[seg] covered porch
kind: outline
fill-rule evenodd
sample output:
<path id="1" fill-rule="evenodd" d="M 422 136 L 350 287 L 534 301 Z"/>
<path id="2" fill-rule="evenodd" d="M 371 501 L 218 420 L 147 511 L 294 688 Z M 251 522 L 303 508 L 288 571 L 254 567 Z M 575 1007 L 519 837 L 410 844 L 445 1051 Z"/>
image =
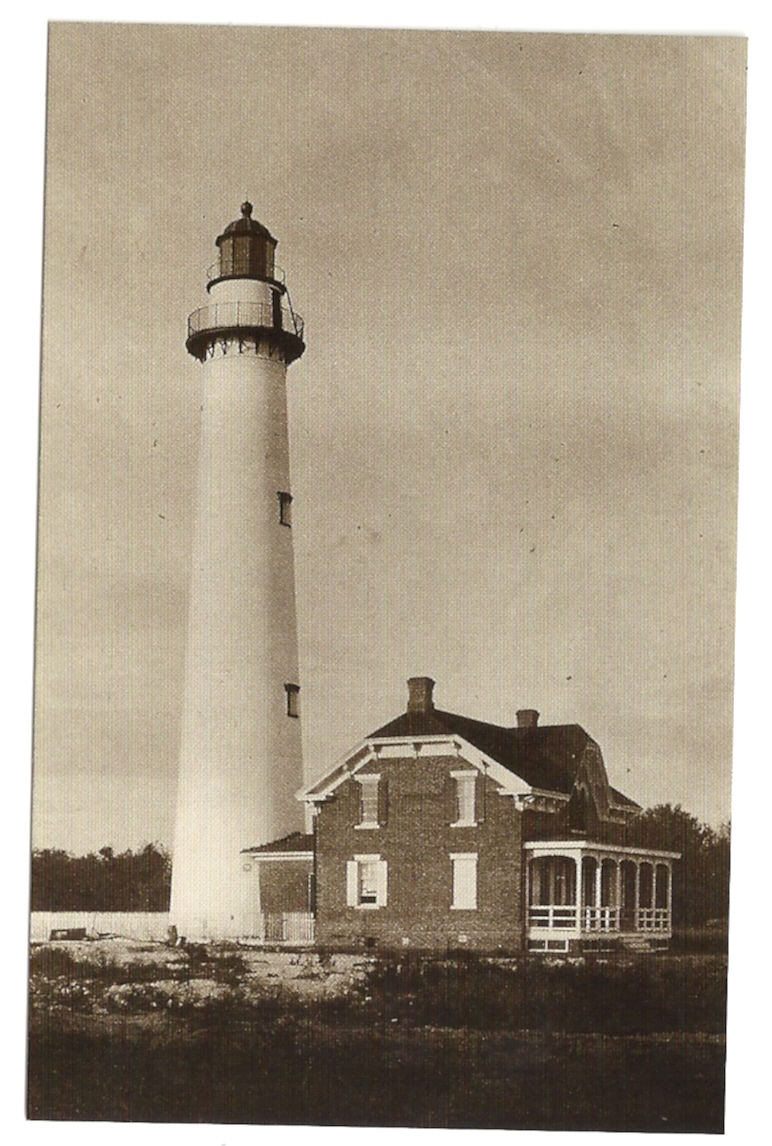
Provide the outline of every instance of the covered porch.
<path id="1" fill-rule="evenodd" d="M 565 841 L 532 841 L 525 844 L 526 874 L 525 899 L 527 906 L 526 931 L 527 948 L 531 950 L 569 950 L 571 946 L 612 946 L 611 940 L 622 941 L 628 946 L 661 946 L 672 937 L 672 861 L 679 858 L 677 853 L 615 846 L 583 840 Z"/>

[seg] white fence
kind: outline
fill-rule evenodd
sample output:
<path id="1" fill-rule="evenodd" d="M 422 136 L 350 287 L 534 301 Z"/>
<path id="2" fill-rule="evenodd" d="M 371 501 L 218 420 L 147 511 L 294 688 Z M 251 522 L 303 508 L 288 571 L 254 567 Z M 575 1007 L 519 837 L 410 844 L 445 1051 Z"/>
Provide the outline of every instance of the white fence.
<path id="1" fill-rule="evenodd" d="M 257 932 L 257 938 L 266 943 L 306 944 L 314 942 L 314 917 L 309 913 L 278 913 L 276 914 L 266 914 L 261 917 L 262 925 Z"/>
<path id="2" fill-rule="evenodd" d="M 88 936 L 111 935 L 141 940 L 166 940 L 170 921 L 168 912 L 32 912 L 30 919 L 30 937 L 33 942 L 48 940 L 53 930 L 84 928 Z"/>
<path id="3" fill-rule="evenodd" d="M 110 935 L 144 941 L 162 941 L 167 939 L 170 921 L 169 912 L 32 912 L 30 924 L 30 937 L 32 942 L 42 942 L 50 939 L 52 932 L 59 930 L 84 929 L 88 938 Z M 307 913 L 283 913 L 260 916 L 253 923 L 253 929 L 247 937 L 265 943 L 310 944 L 314 938 L 314 917 Z"/>

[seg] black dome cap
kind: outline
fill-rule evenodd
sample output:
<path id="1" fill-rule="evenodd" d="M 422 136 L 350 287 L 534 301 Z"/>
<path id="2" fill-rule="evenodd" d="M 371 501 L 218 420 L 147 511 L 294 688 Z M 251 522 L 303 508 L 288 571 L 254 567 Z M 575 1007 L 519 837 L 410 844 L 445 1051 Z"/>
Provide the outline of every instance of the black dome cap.
<path id="1" fill-rule="evenodd" d="M 239 234 L 245 234 L 264 237 L 276 244 L 276 241 L 267 228 L 252 217 L 253 205 L 247 200 L 241 206 L 241 217 L 228 225 L 216 240 L 218 247 L 222 240 L 228 236 Z"/>

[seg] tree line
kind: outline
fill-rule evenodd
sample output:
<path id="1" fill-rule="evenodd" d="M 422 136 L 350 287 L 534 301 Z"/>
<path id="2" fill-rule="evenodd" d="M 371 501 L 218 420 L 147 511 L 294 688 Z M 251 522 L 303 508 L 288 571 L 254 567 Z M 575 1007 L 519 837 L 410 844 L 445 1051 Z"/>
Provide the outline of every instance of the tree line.
<path id="1" fill-rule="evenodd" d="M 117 854 L 109 845 L 85 856 L 75 856 L 62 849 L 36 849 L 32 854 L 31 877 L 31 911 L 168 911 L 170 902 L 171 856 L 160 844 L 152 843 L 135 852 L 128 850 Z"/>
<path id="2" fill-rule="evenodd" d="M 630 826 L 628 841 L 631 845 L 678 852 L 682 857 L 673 864 L 673 923 L 675 927 L 701 927 L 713 921 L 726 922 L 729 912 L 730 844 L 731 830 L 728 822 L 716 830 L 701 822 L 679 805 L 664 804 L 645 810 Z"/>
<path id="3" fill-rule="evenodd" d="M 32 858 L 31 907 L 33 911 L 165 911 L 170 908 L 171 856 L 160 844 L 148 844 L 140 850 L 117 853 L 109 846 L 79 858 L 61 849 L 34 850 Z M 730 828 L 728 823 L 716 831 L 679 806 L 664 804 L 645 810 L 631 825 L 627 839 L 628 845 L 662 849 L 681 853 L 673 868 L 673 922 L 676 927 L 704 926 L 712 920 L 726 921 L 729 908 Z"/>

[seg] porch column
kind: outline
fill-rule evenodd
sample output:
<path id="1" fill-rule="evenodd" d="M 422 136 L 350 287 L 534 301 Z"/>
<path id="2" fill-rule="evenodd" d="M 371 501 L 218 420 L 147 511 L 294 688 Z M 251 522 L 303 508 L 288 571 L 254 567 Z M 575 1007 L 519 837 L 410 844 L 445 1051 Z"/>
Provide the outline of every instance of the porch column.
<path id="1" fill-rule="evenodd" d="M 254 863 L 256 891 L 255 902 L 256 920 L 259 926 L 259 939 L 264 942 L 266 938 L 266 933 L 265 918 L 262 907 L 262 890 L 261 886 L 262 876 L 262 865 L 259 859 L 255 858 Z"/>
<path id="2" fill-rule="evenodd" d="M 575 925 L 581 927 L 582 923 L 581 916 L 582 892 L 582 855 L 580 851 L 574 858 L 576 872 L 575 873 L 575 893 L 574 897 L 575 913 L 574 921 Z"/>
<path id="3" fill-rule="evenodd" d="M 672 861 L 668 860 L 667 866 L 668 872 L 668 931 L 672 931 Z"/>
<path id="4" fill-rule="evenodd" d="M 602 858 L 596 858 L 595 889 L 595 904 L 597 925 L 601 926 L 602 884 Z"/>
<path id="5" fill-rule="evenodd" d="M 256 889 L 255 904 L 256 912 L 262 916 L 261 888 L 261 865 L 259 859 L 254 859 L 255 873 L 255 881 Z"/>
<path id="6" fill-rule="evenodd" d="M 634 930 L 639 930 L 640 918 L 640 861 L 635 859 L 635 888 L 634 911 Z"/>
<path id="7" fill-rule="evenodd" d="M 617 910 L 617 926 L 621 926 L 622 900 L 622 879 L 621 860 L 615 860 L 616 872 L 615 888 L 616 894 L 616 899 L 615 906 Z"/>
<path id="8" fill-rule="evenodd" d="M 531 866 L 533 862 L 533 858 L 527 858 L 525 865 L 525 885 L 524 894 L 525 900 L 523 913 L 527 927 L 530 921 L 531 895 Z"/>

